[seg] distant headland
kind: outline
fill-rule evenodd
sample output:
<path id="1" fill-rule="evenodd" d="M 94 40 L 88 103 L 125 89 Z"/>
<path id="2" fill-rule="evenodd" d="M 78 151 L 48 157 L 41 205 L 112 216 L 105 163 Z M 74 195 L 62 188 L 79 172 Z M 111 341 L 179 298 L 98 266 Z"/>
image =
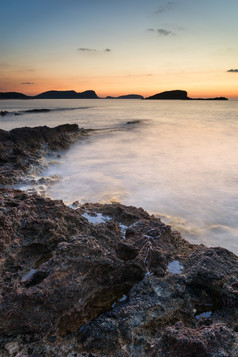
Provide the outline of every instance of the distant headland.
<path id="1" fill-rule="evenodd" d="M 77 93 L 77 92 L 73 90 L 65 91 L 50 90 L 42 93 L 35 96 L 28 96 L 24 94 L 16 92 L 0 92 L 0 99 L 95 99 L 99 98 L 95 92 L 96 91 L 90 90 L 89 90 L 82 92 Z"/>
<path id="2" fill-rule="evenodd" d="M 172 91 L 168 91 L 162 92 L 146 98 L 144 99 L 155 100 L 228 100 L 228 98 L 224 97 L 206 98 L 192 98 L 188 97 L 187 92 L 183 90 L 170 90 Z"/>
<path id="3" fill-rule="evenodd" d="M 73 90 L 63 91 L 54 90 L 50 90 L 39 94 L 34 96 L 30 96 L 17 92 L 0 92 L 0 99 L 135 99 L 158 100 L 229 100 L 225 97 L 205 98 L 189 98 L 187 92 L 183 90 L 174 90 L 161 92 L 149 97 L 145 98 L 141 95 L 135 94 L 131 94 L 123 95 L 116 97 L 108 96 L 105 98 L 99 98 L 95 91 L 89 90 L 82 92 L 77 92 Z"/>
<path id="4" fill-rule="evenodd" d="M 127 95 L 123 95 L 116 97 L 110 96 L 108 96 L 104 99 L 143 99 L 145 98 L 141 95 L 133 94 L 129 94 Z"/>

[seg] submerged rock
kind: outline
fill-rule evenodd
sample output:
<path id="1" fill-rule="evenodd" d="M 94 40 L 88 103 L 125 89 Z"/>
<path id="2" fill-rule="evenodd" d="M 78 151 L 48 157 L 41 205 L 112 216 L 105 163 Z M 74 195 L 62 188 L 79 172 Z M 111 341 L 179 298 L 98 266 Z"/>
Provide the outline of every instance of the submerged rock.
<path id="1" fill-rule="evenodd" d="M 33 194 L 29 195 L 19 190 L 4 189 L 0 190 L 0 241 L 1 249 L 0 268 L 1 272 L 0 285 L 0 356 L 9 356 L 13 353 L 26 356 L 129 356 L 191 357 L 196 356 L 237 356 L 238 278 L 238 257 L 225 249 L 192 245 L 157 218 L 148 214 L 142 209 L 115 204 L 108 205 L 86 204 L 73 209 L 64 205 L 62 201 L 56 201 Z"/>

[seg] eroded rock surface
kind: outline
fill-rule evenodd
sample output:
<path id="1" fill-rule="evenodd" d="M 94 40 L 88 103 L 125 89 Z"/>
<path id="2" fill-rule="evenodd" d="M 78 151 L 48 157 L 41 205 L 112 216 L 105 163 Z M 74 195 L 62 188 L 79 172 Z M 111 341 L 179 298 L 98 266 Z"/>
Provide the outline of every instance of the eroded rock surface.
<path id="1" fill-rule="evenodd" d="M 120 357 L 139 356 L 184 357 L 237 356 L 238 306 L 238 257 L 223 248 L 207 248 L 202 245 L 191 245 L 157 218 L 148 214 L 142 209 L 115 204 L 110 205 L 86 204 L 81 206 L 73 205 L 75 209 L 65 206 L 62 201 L 55 201 L 35 195 L 29 195 L 19 190 L 4 189 L 0 190 L 0 242 L 1 246 L 0 265 L 1 274 L 0 291 L 0 356 L 86 356 L 91 357 L 116 356 Z"/>
<path id="2" fill-rule="evenodd" d="M 76 141 L 81 136 L 87 134 L 87 131 L 83 129 L 79 129 L 76 124 L 65 124 L 54 128 L 50 128 L 46 126 L 32 128 L 26 127 L 14 129 L 10 131 L 0 130 L 0 185 L 11 185 L 22 180 L 24 175 L 42 164 L 40 160 L 45 155 L 57 151 L 68 149 L 72 143 Z"/>

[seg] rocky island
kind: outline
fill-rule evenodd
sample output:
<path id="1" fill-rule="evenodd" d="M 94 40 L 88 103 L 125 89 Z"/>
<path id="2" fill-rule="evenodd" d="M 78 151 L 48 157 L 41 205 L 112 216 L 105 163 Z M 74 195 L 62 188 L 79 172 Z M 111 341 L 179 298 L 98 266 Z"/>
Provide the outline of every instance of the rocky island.
<path id="1" fill-rule="evenodd" d="M 206 98 L 192 98 L 188 97 L 187 92 L 183 90 L 170 90 L 172 91 L 168 91 L 162 92 L 146 98 L 144 99 L 153 100 L 228 100 L 228 99 L 224 97 Z"/>
<path id="2" fill-rule="evenodd" d="M 73 90 L 63 91 L 51 90 L 39 94 L 35 96 L 28 96 L 24 94 L 16 92 L 0 92 L 0 100 L 3 99 L 100 99 L 97 95 L 94 90 L 89 90 L 82 92 L 77 93 L 77 92 Z M 192 98 L 188 97 L 187 92 L 183 90 L 170 90 L 172 91 L 167 91 L 155 94 L 149 97 L 145 98 L 141 95 L 135 94 L 130 94 L 118 96 L 119 97 L 108 96 L 104 99 L 137 99 L 160 100 L 229 100 L 225 97 L 203 98 Z M 1 110 L 0 115 L 6 115 Z"/>
<path id="3" fill-rule="evenodd" d="M 129 94 L 127 95 L 123 95 L 116 97 L 108 96 L 104 99 L 144 99 L 144 97 L 140 95 L 136 94 Z"/>
<path id="4" fill-rule="evenodd" d="M 0 99 L 97 99 L 98 97 L 94 90 L 89 90 L 82 92 L 77 93 L 77 92 L 73 90 L 63 91 L 51 90 L 39 94 L 35 96 L 28 96 L 24 94 L 16 92 L 0 92 Z"/>
<path id="5" fill-rule="evenodd" d="M 130 207 L 119 204 L 80 204 L 76 202 L 69 207 L 61 201 L 14 189 L 11 185 L 23 179 L 35 168 L 40 168 L 42 158 L 46 155 L 63 151 L 84 135 L 90 135 L 90 130 L 79 129 L 77 125 L 64 125 L 54 128 L 41 127 L 15 129 L 9 132 L 1 130 L 0 163 L 1 186 L 0 193 L 0 271 L 0 355 L 4 357 L 52 356 L 83 357 L 128 357 L 132 356 L 167 357 L 234 357 L 238 355 L 238 257 L 224 248 L 208 248 L 203 245 L 190 244 L 157 217 L 150 215 L 141 208 Z"/>

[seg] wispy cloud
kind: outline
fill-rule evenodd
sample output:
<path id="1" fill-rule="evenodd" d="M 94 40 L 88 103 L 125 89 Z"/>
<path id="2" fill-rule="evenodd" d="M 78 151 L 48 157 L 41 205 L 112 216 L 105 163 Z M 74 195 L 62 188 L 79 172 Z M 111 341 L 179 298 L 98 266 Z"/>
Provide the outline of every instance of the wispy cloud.
<path id="1" fill-rule="evenodd" d="M 175 36 L 176 34 L 175 32 L 168 30 L 164 28 L 155 29 L 153 28 L 149 28 L 145 31 L 149 32 L 153 32 L 153 33 L 157 32 L 160 36 Z"/>
<path id="2" fill-rule="evenodd" d="M 35 83 L 33 82 L 23 82 L 20 84 L 25 85 L 33 85 Z"/>
<path id="3" fill-rule="evenodd" d="M 171 1 L 167 1 L 164 5 L 160 6 L 155 12 L 155 14 L 161 14 L 169 10 L 170 10 L 170 9 L 173 5 L 174 3 Z"/>
<path id="4" fill-rule="evenodd" d="M 79 50 L 77 51 L 88 53 L 98 53 L 107 52 L 111 52 L 111 49 L 109 48 L 103 49 L 105 50 L 101 50 L 90 48 L 86 48 L 82 47 L 77 49 Z"/>
<path id="5" fill-rule="evenodd" d="M 238 69 L 230 69 L 228 70 L 227 71 L 227 72 L 238 73 Z"/>
<path id="6" fill-rule="evenodd" d="M 97 52 L 97 50 L 96 49 L 88 48 L 78 48 L 78 51 L 85 52 Z"/>
<path id="7" fill-rule="evenodd" d="M 161 28 L 157 30 L 158 34 L 162 36 L 174 36 L 175 34 L 175 33 L 169 30 L 163 29 L 165 28 Z"/>

